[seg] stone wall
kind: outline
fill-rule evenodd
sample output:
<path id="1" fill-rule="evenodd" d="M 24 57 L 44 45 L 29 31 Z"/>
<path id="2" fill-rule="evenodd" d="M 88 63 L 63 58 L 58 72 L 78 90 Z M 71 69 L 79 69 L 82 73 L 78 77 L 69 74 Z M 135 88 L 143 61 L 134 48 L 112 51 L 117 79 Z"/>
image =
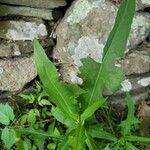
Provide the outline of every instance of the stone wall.
<path id="1" fill-rule="evenodd" d="M 0 90 L 2 94 L 4 91 L 15 92 L 21 91 L 25 85 L 34 79 L 37 75 L 33 59 L 33 55 L 32 40 L 37 36 L 41 42 L 44 48 L 51 53 L 54 43 L 50 37 L 50 33 L 51 33 L 56 21 L 58 20 L 61 15 L 61 11 L 56 8 L 66 6 L 65 0 L 36 0 L 36 2 L 33 0 L 0 0 Z"/>
<path id="2" fill-rule="evenodd" d="M 78 68 L 81 64 L 80 59 L 85 57 L 90 56 L 100 63 L 103 51 L 102 51 L 108 36 L 113 26 L 118 8 L 120 0 L 75 0 L 68 9 L 64 17 L 59 21 L 63 13 L 62 10 L 65 10 L 67 3 L 65 0 L 36 0 L 36 4 L 34 0 L 0 0 L 0 89 L 1 93 L 5 91 L 13 92 L 17 92 L 22 90 L 26 84 L 33 80 L 37 75 L 37 73 L 34 65 L 33 56 L 32 41 L 34 37 L 38 37 L 47 53 L 51 53 L 53 49 L 53 58 L 58 60 L 62 67 L 61 67 L 60 71 L 64 80 L 70 82 L 81 83 L 83 80 L 77 77 Z M 112 97 L 114 99 L 122 100 L 123 96 L 126 91 L 131 91 L 131 92 L 136 100 L 143 100 L 148 99 L 149 95 L 150 77 L 150 0 L 137 0 L 137 7 L 127 48 L 125 59 L 119 61 L 115 64 L 119 67 L 122 66 L 126 75 L 126 79 L 122 84 L 122 89 L 118 92 L 118 96 Z M 112 93 L 106 90 L 105 95 L 111 95 Z M 54 41 L 57 41 L 56 47 Z"/>

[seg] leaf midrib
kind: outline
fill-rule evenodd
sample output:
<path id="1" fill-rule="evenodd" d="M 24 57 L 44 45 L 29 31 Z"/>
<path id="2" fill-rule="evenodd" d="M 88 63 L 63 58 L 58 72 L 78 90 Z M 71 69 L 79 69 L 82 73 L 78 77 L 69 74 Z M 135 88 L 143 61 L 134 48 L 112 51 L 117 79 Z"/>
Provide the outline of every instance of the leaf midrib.
<path id="1" fill-rule="evenodd" d="M 103 62 L 105 62 L 105 60 L 106 59 L 109 52 L 109 50 L 112 44 L 110 44 L 110 46 L 108 47 L 108 49 L 105 55 L 103 56 L 104 58 L 100 66 L 99 71 L 95 83 L 94 83 L 94 87 L 92 91 L 89 101 L 88 107 L 91 104 L 92 98 L 94 94 L 94 92 L 96 88 L 96 85 L 97 85 L 103 67 Z M 121 19 L 121 20 L 117 28 L 116 28 L 116 30 L 120 27 L 120 24 L 122 24 L 123 21 L 123 19 Z M 124 10 L 126 10 L 127 6 L 130 4 L 128 2 Z M 123 14 L 122 18 L 124 18 L 125 15 L 125 13 Z M 101 85 L 101 89 L 103 85 L 103 83 L 101 83 L 102 85 Z M 114 36 L 113 37 L 117 34 L 114 34 Z M 100 91 L 101 93 L 102 91 Z M 114 38 L 111 38 L 114 39 Z M 125 11 L 124 11 L 125 12 Z M 113 41 L 113 40 L 112 40 Z M 112 43 L 112 42 L 111 42 Z"/>
<path id="2" fill-rule="evenodd" d="M 55 85 L 51 80 L 49 76 L 47 76 L 49 79 L 50 83 L 58 93 L 61 98 L 62 99 L 64 103 L 67 108 L 68 111 L 69 109 L 69 112 L 68 112 L 62 107 L 64 112 L 67 113 L 68 116 L 73 119 L 76 120 L 75 114 L 74 114 L 70 108 L 70 107 L 65 100 L 63 96 L 56 86 Z M 57 101 L 60 105 L 64 105 L 60 103 L 59 102 L 59 100 L 57 100 Z M 46 73 L 47 75 L 47 72 L 45 68 Z"/>

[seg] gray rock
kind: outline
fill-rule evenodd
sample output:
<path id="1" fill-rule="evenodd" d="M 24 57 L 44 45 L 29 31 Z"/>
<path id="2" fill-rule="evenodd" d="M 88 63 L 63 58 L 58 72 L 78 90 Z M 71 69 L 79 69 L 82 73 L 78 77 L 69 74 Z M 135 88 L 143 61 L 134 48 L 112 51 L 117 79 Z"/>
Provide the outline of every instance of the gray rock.
<path id="1" fill-rule="evenodd" d="M 110 104 L 116 107 L 117 106 L 116 110 L 117 109 L 118 111 L 118 107 L 122 106 L 123 108 L 127 105 L 126 96 L 124 95 L 119 95 L 117 96 L 118 95 L 109 97 L 109 99 L 108 99 Z M 142 102 L 143 101 L 147 100 L 149 97 L 149 91 L 147 90 L 144 91 L 136 93 L 130 93 L 131 96 L 135 104 L 138 104 Z"/>
<path id="2" fill-rule="evenodd" d="M 44 38 L 48 35 L 47 30 L 45 24 L 41 21 L 37 22 L 37 21 L 32 22 L 18 21 L 0 21 L 0 38 L 12 40 L 32 40 L 36 37 L 39 37 L 40 39 Z"/>
<path id="3" fill-rule="evenodd" d="M 132 76 L 127 76 L 125 80 L 121 83 L 121 88 L 117 93 L 117 95 L 121 94 L 125 94 L 127 92 L 137 93 L 141 91 L 145 91 L 145 89 L 149 89 L 150 85 L 150 73 L 147 74 L 143 76 L 136 76 L 138 77 Z M 103 94 L 106 96 L 110 96 L 114 94 L 111 91 L 105 90 Z"/>
<path id="4" fill-rule="evenodd" d="M 146 8 L 150 7 L 150 0 L 137 0 L 137 8 L 140 10 L 144 10 L 142 9 Z"/>
<path id="5" fill-rule="evenodd" d="M 143 41 L 147 38 L 150 33 L 150 14 L 148 13 L 144 13 L 140 12 L 142 13 L 136 13 L 136 14 L 133 21 L 131 32 L 129 39 L 129 48 L 133 48 L 132 49 L 134 48 Z"/>
<path id="6" fill-rule="evenodd" d="M 150 72 L 150 48 L 142 47 L 144 48 L 140 48 L 140 50 L 133 50 L 133 52 L 127 55 L 126 58 L 122 61 L 121 62 L 121 63 L 126 75 L 138 74 L 147 73 L 145 72 Z"/>
<path id="7" fill-rule="evenodd" d="M 56 48 L 54 51 L 54 57 L 62 63 L 63 67 L 61 71 L 64 79 L 69 82 L 75 82 L 79 83 L 82 81 L 76 77 L 77 72 L 78 68 L 81 64 L 80 59 L 88 56 L 89 55 L 97 61 L 101 62 L 102 56 L 102 51 L 107 39 L 110 32 L 114 24 L 115 18 L 118 8 L 112 3 L 107 0 L 99 0 L 95 1 L 83 0 L 76 0 L 72 5 L 67 12 L 65 16 L 59 25 L 56 31 L 57 35 L 57 43 Z M 128 49 L 136 47 L 140 43 L 147 37 L 150 31 L 150 15 L 147 13 L 136 13 L 132 27 L 132 29 L 129 40 Z"/>
<path id="8" fill-rule="evenodd" d="M 66 4 L 65 0 L 35 0 L 37 1 L 33 0 L 0 0 L 1 3 L 10 4 L 16 5 L 27 6 L 31 7 L 44 8 L 56 8 L 61 6 L 65 6 Z"/>
<path id="9" fill-rule="evenodd" d="M 3 91 L 17 91 L 22 89 L 25 84 L 29 82 L 35 78 L 37 74 L 33 61 L 33 56 L 29 56 L 31 57 L 18 58 L 12 59 L 0 59 L 0 90 Z"/>
<path id="10" fill-rule="evenodd" d="M 32 52 L 33 50 L 32 46 L 32 42 L 30 41 L 15 41 L 17 42 L 9 41 L 3 41 L 5 42 L 1 42 L 0 47 L 0 57 L 7 57 L 18 56 L 27 54 Z"/>
<path id="11" fill-rule="evenodd" d="M 11 41 L 3 40 L 2 42 L 1 40 L 0 49 L 0 58 L 7 57 L 7 58 L 10 57 L 8 58 L 12 57 L 19 56 L 19 57 L 26 56 L 30 55 L 33 51 L 33 45 L 32 41 Z M 47 52 L 47 53 L 51 53 L 52 48 L 54 45 L 53 41 L 49 39 L 43 39 L 45 40 L 40 40 L 40 42 L 42 46 Z"/>
<path id="12" fill-rule="evenodd" d="M 16 6 L 4 5 L 0 5 L 0 16 L 5 16 L 16 15 L 21 16 L 34 17 L 41 18 L 47 20 L 52 20 L 54 19 L 52 15 L 52 10 L 50 9 L 40 9 L 28 7 L 20 7 Z"/>

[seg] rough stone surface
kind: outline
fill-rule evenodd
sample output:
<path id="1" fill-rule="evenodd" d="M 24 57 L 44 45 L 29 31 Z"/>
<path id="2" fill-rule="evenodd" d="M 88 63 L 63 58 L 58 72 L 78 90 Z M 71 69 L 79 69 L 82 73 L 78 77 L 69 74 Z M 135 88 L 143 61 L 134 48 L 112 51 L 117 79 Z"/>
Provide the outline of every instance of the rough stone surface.
<path id="1" fill-rule="evenodd" d="M 0 0 L 1 3 L 9 4 L 18 5 L 33 7 L 44 8 L 56 8 L 61 6 L 65 6 L 66 4 L 65 0 L 35 0 L 37 1 L 33 0 Z"/>
<path id="2" fill-rule="evenodd" d="M 112 105 L 117 106 L 117 104 L 120 108 L 120 105 L 124 107 L 125 107 L 127 103 L 126 100 L 126 96 L 124 95 L 115 95 L 117 96 L 113 96 L 109 97 L 109 103 Z M 146 90 L 145 91 L 137 93 L 130 93 L 131 96 L 135 103 L 136 104 L 137 104 L 148 99 L 149 98 L 149 94 L 147 93 L 150 91 Z"/>
<path id="3" fill-rule="evenodd" d="M 12 40 L 33 40 L 34 38 L 35 37 L 44 38 L 48 35 L 47 30 L 45 24 L 41 21 L 37 22 L 33 22 L 17 21 L 0 21 L 0 38 Z"/>
<path id="4" fill-rule="evenodd" d="M 79 83 L 82 81 L 76 77 L 77 68 L 81 65 L 80 59 L 88 56 L 89 55 L 97 61 L 101 62 L 102 54 L 102 50 L 105 44 L 109 34 L 113 26 L 118 8 L 114 4 L 107 0 L 99 0 L 95 1 L 83 0 L 76 0 L 73 4 L 69 9 L 58 27 L 56 31 L 57 35 L 57 43 L 56 48 L 54 51 L 54 57 L 58 59 L 62 63 L 63 67 L 61 71 L 63 78 L 67 81 L 75 82 Z M 129 40 L 128 49 L 134 48 L 140 43 L 145 40 L 148 35 L 150 31 L 150 15 L 147 13 L 136 13 L 132 26 L 132 29 Z"/>
<path id="5" fill-rule="evenodd" d="M 136 15 L 135 15 L 131 29 L 131 33 L 129 39 L 129 48 L 133 48 L 132 49 L 136 46 L 142 42 L 147 38 L 150 33 L 150 14 L 148 13 L 144 13 L 140 12 L 142 13 L 136 13 Z"/>
<path id="6" fill-rule="evenodd" d="M 121 89 L 116 93 L 118 94 L 122 94 L 126 92 L 133 92 L 138 94 L 140 92 L 147 91 L 144 89 L 149 89 L 150 85 L 150 73 L 147 74 L 143 77 L 140 76 L 138 77 L 127 76 L 125 80 L 122 82 L 121 87 L 122 85 Z M 105 92 L 104 90 L 104 95 L 109 96 L 113 94 L 111 91 L 106 90 Z"/>
<path id="7" fill-rule="evenodd" d="M 0 91 L 14 91 L 21 90 L 25 84 L 29 82 L 35 78 L 37 74 L 33 61 L 33 56 L 24 58 L 6 59 L 0 59 Z"/>
<path id="8" fill-rule="evenodd" d="M 123 68 L 126 75 L 139 74 L 145 73 L 150 71 L 150 48 L 146 48 L 147 47 L 143 48 L 140 48 L 140 50 L 136 50 L 126 56 L 126 57 L 121 63 Z"/>
<path id="9" fill-rule="evenodd" d="M 114 95 L 109 91 L 105 91 L 104 94 L 105 96 L 109 96 L 110 102 L 112 104 L 120 104 L 124 106 L 126 105 L 126 101 L 125 99 L 126 95 L 125 94 L 126 92 L 130 92 L 130 93 L 132 97 L 136 104 L 137 103 L 138 103 L 145 100 L 149 98 L 150 88 L 150 73 L 147 74 L 143 77 L 127 77 L 127 79 L 122 83 L 122 87 L 120 91 L 119 91 Z"/>
<path id="10" fill-rule="evenodd" d="M 9 41 L 3 41 L 2 43 L 1 41 L 0 48 L 0 57 L 7 57 L 18 56 L 27 54 L 32 52 L 33 50 L 32 46 L 32 42 L 30 41 L 15 41 L 17 42 Z"/>
<path id="11" fill-rule="evenodd" d="M 19 57 L 26 56 L 30 55 L 33 51 L 33 45 L 32 41 L 11 41 L 3 40 L 2 42 L 1 40 L 0 47 L 0 58 L 6 57 L 10 57 L 8 58 L 12 57 L 19 56 Z M 51 53 L 52 48 L 54 45 L 53 41 L 49 39 L 43 39 L 45 40 L 40 40 L 40 42 L 42 46 L 47 52 L 48 54 Z"/>
<path id="12" fill-rule="evenodd" d="M 0 16 L 6 16 L 15 15 L 20 16 L 35 17 L 40 18 L 48 20 L 52 20 L 54 19 L 52 15 L 52 10 L 50 9 L 41 9 L 26 7 L 11 6 L 7 5 L 0 5 Z"/>
<path id="13" fill-rule="evenodd" d="M 141 9 L 142 11 L 142 9 L 150 7 L 150 0 L 137 0 L 137 5 L 138 9 Z"/>

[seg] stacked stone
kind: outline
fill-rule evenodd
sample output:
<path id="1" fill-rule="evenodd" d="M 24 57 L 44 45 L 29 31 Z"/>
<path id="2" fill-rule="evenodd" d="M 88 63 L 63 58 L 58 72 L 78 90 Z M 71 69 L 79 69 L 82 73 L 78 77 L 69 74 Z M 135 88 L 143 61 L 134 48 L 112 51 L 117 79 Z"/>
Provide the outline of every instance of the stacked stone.
<path id="1" fill-rule="evenodd" d="M 49 34 L 50 28 L 46 27 L 45 21 L 48 25 L 48 23 L 55 19 L 53 15 L 53 12 L 55 8 L 61 7 L 66 5 L 65 0 L 9 0 L 0 0 L 0 91 L 18 91 L 22 89 L 24 85 L 32 80 L 36 77 L 37 73 L 34 64 L 33 58 L 33 54 L 32 41 L 35 37 L 40 39 L 43 43 L 47 41 L 46 45 L 51 45 L 49 41 Z"/>
<path id="2" fill-rule="evenodd" d="M 118 8 L 114 3 L 114 0 L 98 0 L 94 1 L 84 0 L 76 0 L 73 4 L 68 10 L 66 14 L 56 30 L 57 38 L 57 43 L 56 48 L 54 52 L 54 57 L 60 61 L 63 66 L 61 70 L 64 80 L 68 82 L 81 83 L 83 80 L 77 77 L 78 67 L 82 65 L 80 60 L 85 57 L 89 56 L 96 60 L 97 62 L 101 62 L 102 59 L 103 49 L 115 21 L 115 18 Z M 126 76 L 126 80 L 122 84 L 122 89 L 118 92 L 118 96 L 121 100 L 126 91 L 130 91 L 133 95 L 136 100 L 144 100 L 149 98 L 150 74 L 150 44 L 149 40 L 150 30 L 150 0 L 137 0 L 137 7 L 133 23 L 126 52 L 126 58 L 117 62 L 116 61 L 116 66 L 120 67 L 122 66 L 125 72 Z M 112 94 L 109 90 L 104 93 L 106 95 L 110 95 Z M 118 102 L 116 96 L 114 102 Z"/>

